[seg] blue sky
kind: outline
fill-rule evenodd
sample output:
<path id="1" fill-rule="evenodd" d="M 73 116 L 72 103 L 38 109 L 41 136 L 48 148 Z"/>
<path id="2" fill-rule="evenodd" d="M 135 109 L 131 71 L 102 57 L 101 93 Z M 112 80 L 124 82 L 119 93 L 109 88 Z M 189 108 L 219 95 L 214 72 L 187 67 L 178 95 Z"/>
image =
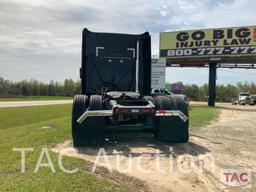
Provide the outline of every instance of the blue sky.
<path id="1" fill-rule="evenodd" d="M 255 12 L 256 1 L 252 0 L 221 0 L 217 1 L 211 0 L 133 0 L 65 0 L 0 0 L 0 76 L 12 80 L 19 80 L 32 78 L 47 82 L 51 79 L 61 81 L 67 78 L 78 79 L 78 71 L 80 66 L 81 30 L 86 27 L 93 31 L 133 33 L 141 33 L 145 31 L 150 31 L 152 38 L 152 54 L 158 53 L 159 39 L 159 32 L 166 31 L 200 28 L 223 27 L 250 25 L 255 25 L 256 11 Z M 208 82 L 208 73 L 207 69 L 189 69 L 169 68 L 167 71 L 167 82 L 183 81 L 185 83 L 191 83 L 202 84 Z M 218 69 L 218 82 L 223 84 L 230 83 L 234 84 L 239 81 L 255 81 L 256 70 L 240 70 Z"/>

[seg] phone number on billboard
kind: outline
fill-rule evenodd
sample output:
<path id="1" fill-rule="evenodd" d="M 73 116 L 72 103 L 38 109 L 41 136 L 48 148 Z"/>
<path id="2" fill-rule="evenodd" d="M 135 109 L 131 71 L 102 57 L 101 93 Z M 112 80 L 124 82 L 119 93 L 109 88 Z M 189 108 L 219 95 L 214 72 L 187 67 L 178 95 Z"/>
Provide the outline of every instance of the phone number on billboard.
<path id="1" fill-rule="evenodd" d="M 240 46 L 242 47 L 225 47 L 207 48 L 191 48 L 179 49 L 163 50 L 161 56 L 175 57 L 180 56 L 200 56 L 219 55 L 232 55 L 251 54 L 256 54 L 256 46 L 250 46 L 252 47 L 246 46 L 248 47 L 244 47 Z"/>

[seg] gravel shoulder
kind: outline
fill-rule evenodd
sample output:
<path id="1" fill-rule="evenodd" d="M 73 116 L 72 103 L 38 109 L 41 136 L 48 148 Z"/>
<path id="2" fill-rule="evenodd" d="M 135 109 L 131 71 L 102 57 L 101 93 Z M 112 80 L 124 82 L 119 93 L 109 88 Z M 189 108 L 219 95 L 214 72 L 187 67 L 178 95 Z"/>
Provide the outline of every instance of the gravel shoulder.
<path id="1" fill-rule="evenodd" d="M 151 135 L 144 133 L 124 133 L 116 135 L 112 135 L 104 147 L 106 155 L 98 161 L 100 166 L 108 169 L 112 168 L 117 175 L 121 178 L 127 176 L 145 182 L 148 191 L 223 191 L 220 185 L 219 177 L 221 169 L 230 168 L 248 168 L 252 170 L 253 178 L 255 177 L 256 159 L 256 124 L 255 122 L 256 106 L 233 106 L 229 104 L 219 104 L 216 106 L 222 110 L 219 119 L 215 122 L 207 126 L 193 129 L 190 132 L 190 142 L 183 144 L 168 145 L 155 141 Z M 97 159 L 97 155 L 100 148 L 88 147 L 77 150 L 72 148 L 72 141 L 68 141 L 58 145 L 52 151 L 60 153 L 64 149 L 70 148 L 73 150 L 69 150 L 65 154 L 71 156 L 82 158 L 87 160 L 94 164 Z M 256 187 L 252 179 L 252 188 L 246 191 L 256 191 Z M 156 157 L 159 163 L 157 165 Z M 159 154 L 157 158 L 155 154 Z"/>

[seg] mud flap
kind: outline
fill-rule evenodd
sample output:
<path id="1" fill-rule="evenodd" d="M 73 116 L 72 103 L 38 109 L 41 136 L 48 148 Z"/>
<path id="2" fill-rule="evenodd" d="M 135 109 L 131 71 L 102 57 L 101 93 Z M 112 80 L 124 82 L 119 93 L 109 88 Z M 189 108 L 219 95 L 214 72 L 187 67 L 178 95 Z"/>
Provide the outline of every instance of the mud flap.
<path id="1" fill-rule="evenodd" d="M 164 116 L 166 117 L 158 117 L 157 122 L 155 134 L 156 139 L 162 142 L 175 143 L 183 143 L 188 142 L 189 135 L 188 124 L 189 124 L 188 121 L 185 122 L 178 117 L 174 116 L 168 116 L 170 117 Z"/>
<path id="2" fill-rule="evenodd" d="M 104 117 L 87 117 L 85 121 L 82 123 L 81 128 L 80 136 L 77 137 L 80 137 L 79 142 L 79 146 L 98 145 L 103 145 L 105 140 L 105 121 Z"/>

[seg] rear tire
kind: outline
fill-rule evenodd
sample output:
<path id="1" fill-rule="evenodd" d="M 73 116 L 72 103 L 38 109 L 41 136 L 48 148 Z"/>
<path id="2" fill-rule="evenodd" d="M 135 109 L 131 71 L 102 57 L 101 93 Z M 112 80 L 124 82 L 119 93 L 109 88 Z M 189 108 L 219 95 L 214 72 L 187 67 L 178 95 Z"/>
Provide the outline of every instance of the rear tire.
<path id="1" fill-rule="evenodd" d="M 105 118 L 103 117 L 99 117 L 96 116 L 92 117 L 88 117 L 85 122 L 86 126 L 87 138 L 89 146 L 90 145 L 96 145 L 96 146 L 104 144 L 105 138 Z M 90 111 L 101 110 L 103 109 L 103 105 L 102 96 L 98 95 L 91 95 L 90 98 L 88 110 Z"/>
<path id="2" fill-rule="evenodd" d="M 96 110 L 102 110 L 103 105 L 102 104 L 102 96 L 98 95 L 91 95 L 89 103 L 89 108 L 87 109 L 91 111 Z"/>
<path id="3" fill-rule="evenodd" d="M 147 101 L 151 101 L 154 105 L 155 103 L 155 101 L 154 97 L 150 96 L 144 96 L 144 99 Z"/>
<path id="4" fill-rule="evenodd" d="M 181 111 L 188 117 L 189 115 L 188 111 L 188 107 L 186 103 L 182 97 L 174 95 L 173 97 L 176 101 L 177 107 L 177 109 Z"/>
<path id="5" fill-rule="evenodd" d="M 76 95 L 74 99 L 73 105 L 72 118 L 72 131 L 73 143 L 74 147 L 82 147 L 90 145 L 100 145 L 104 143 L 105 137 L 105 122 L 104 117 L 87 117 L 82 124 L 77 123 L 77 120 L 86 110 L 88 106 L 88 110 L 101 110 L 102 108 L 102 97 L 98 95 L 91 95 L 89 100 L 86 95 Z"/>
<path id="6" fill-rule="evenodd" d="M 157 120 L 156 131 L 155 129 L 154 135 L 156 139 L 163 142 L 174 143 L 184 143 L 188 141 L 188 126 L 189 124 L 188 119 L 186 122 L 182 121 L 179 117 L 175 116 L 165 116 L 161 117 L 158 117 Z M 188 118 L 188 109 L 187 105 L 184 100 L 180 97 L 175 95 L 169 96 L 157 95 L 159 96 L 155 96 L 157 110 L 179 110 L 185 114 Z"/>
<path id="7" fill-rule="evenodd" d="M 76 95 L 74 98 L 73 104 L 72 115 L 72 133 L 73 143 L 74 147 L 77 147 L 84 146 L 84 133 L 83 124 L 79 124 L 77 121 L 77 120 L 86 110 L 88 101 L 88 97 L 85 95 Z"/>
<path id="8" fill-rule="evenodd" d="M 189 117 L 188 106 L 187 104 L 182 97 L 178 96 L 175 96 L 174 94 L 174 98 L 176 101 L 178 111 L 179 110 L 185 115 L 186 115 L 188 119 L 185 123 L 184 121 L 183 124 L 180 135 L 179 140 L 184 143 L 184 142 L 188 142 L 189 138 Z"/>
<path id="9" fill-rule="evenodd" d="M 157 109 L 170 110 L 175 110 L 177 107 L 175 103 L 175 100 L 172 100 L 174 99 L 170 97 L 172 96 L 158 95 L 154 97 Z"/>

